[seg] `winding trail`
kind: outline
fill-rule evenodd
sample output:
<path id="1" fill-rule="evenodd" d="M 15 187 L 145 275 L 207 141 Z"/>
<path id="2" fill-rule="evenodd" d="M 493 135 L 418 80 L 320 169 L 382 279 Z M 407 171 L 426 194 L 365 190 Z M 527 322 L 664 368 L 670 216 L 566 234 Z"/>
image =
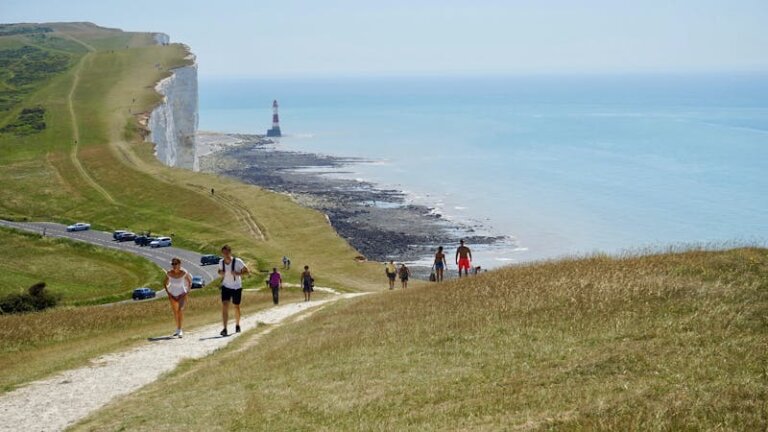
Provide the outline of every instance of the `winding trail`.
<path id="1" fill-rule="evenodd" d="M 0 396 L 0 431 L 61 431 L 115 400 L 157 380 L 162 374 L 172 371 L 183 360 L 200 358 L 210 354 L 240 337 L 244 333 L 223 337 L 219 336 L 220 324 L 216 323 L 186 332 L 183 339 L 172 338 L 165 336 L 150 339 L 145 343 L 126 351 L 104 355 L 92 361 L 90 365 L 66 371 L 47 379 L 38 381 Z M 242 318 L 241 326 L 245 333 L 263 324 L 277 325 L 308 311 L 317 311 L 322 305 L 365 294 L 344 294 L 320 301 L 293 303 L 274 307 Z M 250 342 L 257 345 L 257 339 Z"/>
<path id="2" fill-rule="evenodd" d="M 84 55 L 78 63 L 74 72 L 72 85 L 67 98 L 68 108 L 71 118 L 73 146 L 70 154 L 70 158 L 73 164 L 85 181 L 94 189 L 102 195 L 105 199 L 111 203 L 116 203 L 115 199 L 100 185 L 93 179 L 83 166 L 78 156 L 80 137 L 78 123 L 73 101 L 75 92 L 78 86 L 80 78 L 80 73 L 86 60 L 90 58 L 91 54 L 89 53 Z"/>

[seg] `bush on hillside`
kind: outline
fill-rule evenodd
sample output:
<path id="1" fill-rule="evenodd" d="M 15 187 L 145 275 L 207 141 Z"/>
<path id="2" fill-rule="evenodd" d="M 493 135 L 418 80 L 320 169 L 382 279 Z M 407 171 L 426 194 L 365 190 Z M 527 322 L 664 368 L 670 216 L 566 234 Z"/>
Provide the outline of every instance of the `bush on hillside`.
<path id="1" fill-rule="evenodd" d="M 40 282 L 31 286 L 26 293 L 17 293 L 8 295 L 4 297 L 0 298 L 0 314 L 9 314 L 39 311 L 56 306 L 59 300 L 58 296 L 47 291 L 45 282 Z"/>
<path id="2" fill-rule="evenodd" d="M 20 136 L 27 135 L 40 132 L 46 128 L 46 124 L 44 119 L 45 109 L 39 105 L 35 107 L 22 109 L 16 120 L 12 123 L 0 128 L 0 133 L 13 133 Z"/>

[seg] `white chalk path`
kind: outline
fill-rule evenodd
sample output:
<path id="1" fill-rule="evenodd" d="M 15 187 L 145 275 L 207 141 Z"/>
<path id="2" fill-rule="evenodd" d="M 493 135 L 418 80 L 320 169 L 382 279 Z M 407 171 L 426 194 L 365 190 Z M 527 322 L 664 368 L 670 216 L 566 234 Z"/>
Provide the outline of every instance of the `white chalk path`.
<path id="1" fill-rule="evenodd" d="M 93 361 L 91 365 L 62 372 L 48 379 L 33 382 L 25 386 L 0 396 L 0 431 L 61 431 L 108 404 L 116 398 L 126 395 L 158 379 L 161 375 L 174 369 L 182 360 L 202 358 L 225 346 L 241 335 L 236 334 L 226 337 L 219 337 L 220 322 L 185 332 L 183 339 L 171 338 L 159 338 L 126 351 L 105 355 Z M 241 326 L 244 332 L 255 328 L 259 323 L 278 324 L 291 317 L 311 309 L 337 300 L 362 295 L 358 294 L 342 294 L 329 299 L 281 305 L 241 318 Z"/>

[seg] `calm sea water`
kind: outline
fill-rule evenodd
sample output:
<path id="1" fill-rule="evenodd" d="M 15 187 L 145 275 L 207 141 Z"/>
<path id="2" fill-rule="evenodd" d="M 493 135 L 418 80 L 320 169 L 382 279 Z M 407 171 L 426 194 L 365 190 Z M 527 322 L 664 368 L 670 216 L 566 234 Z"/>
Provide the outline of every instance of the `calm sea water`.
<path id="1" fill-rule="evenodd" d="M 511 236 L 513 243 L 484 251 L 479 261 L 485 266 L 599 251 L 610 252 L 683 243 L 767 240 L 768 230 L 768 75 L 694 76 L 601 76 L 518 78 L 408 78 L 284 80 L 202 80 L 200 87 L 200 129 L 229 132 L 262 133 L 271 125 L 271 99 L 279 99 L 283 138 L 279 145 L 290 149 L 372 159 L 379 163 L 356 165 L 350 175 L 407 191 L 414 201 L 437 207 L 446 217 L 481 225 L 486 232 Z"/>

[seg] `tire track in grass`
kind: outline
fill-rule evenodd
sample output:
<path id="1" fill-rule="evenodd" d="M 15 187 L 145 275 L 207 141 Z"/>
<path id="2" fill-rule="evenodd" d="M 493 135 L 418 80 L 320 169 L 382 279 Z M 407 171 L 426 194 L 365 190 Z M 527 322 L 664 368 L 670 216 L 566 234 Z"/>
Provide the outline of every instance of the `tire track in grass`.
<path id="1" fill-rule="evenodd" d="M 70 155 L 70 159 L 77 170 L 86 182 L 109 202 L 113 204 L 117 203 L 115 199 L 99 184 L 94 180 L 83 166 L 78 156 L 80 137 L 78 123 L 73 101 L 75 93 L 79 83 L 81 71 L 86 59 L 90 59 L 91 53 L 88 53 L 81 58 L 76 67 L 73 77 L 73 81 L 67 99 L 69 113 L 71 118 L 73 146 Z"/>

